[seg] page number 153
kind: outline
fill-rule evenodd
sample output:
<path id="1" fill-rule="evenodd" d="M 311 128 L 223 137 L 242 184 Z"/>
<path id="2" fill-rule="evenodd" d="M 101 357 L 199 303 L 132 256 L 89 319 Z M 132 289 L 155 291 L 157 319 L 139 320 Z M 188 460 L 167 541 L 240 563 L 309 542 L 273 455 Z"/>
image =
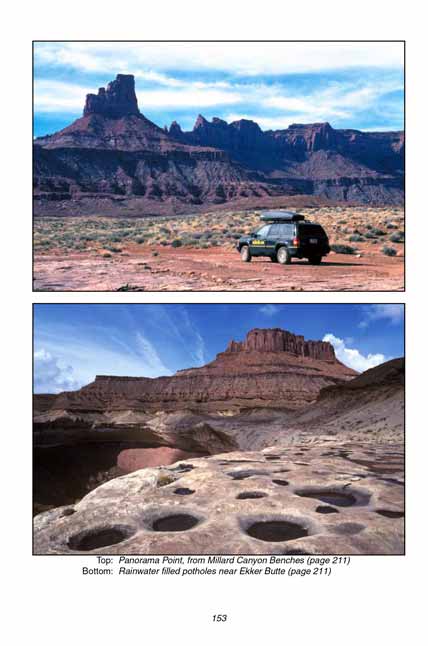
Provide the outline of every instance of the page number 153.
<path id="1" fill-rule="evenodd" d="M 227 614 L 214 614 L 212 617 L 212 621 L 215 622 L 226 622 L 228 617 L 227 618 Z"/>

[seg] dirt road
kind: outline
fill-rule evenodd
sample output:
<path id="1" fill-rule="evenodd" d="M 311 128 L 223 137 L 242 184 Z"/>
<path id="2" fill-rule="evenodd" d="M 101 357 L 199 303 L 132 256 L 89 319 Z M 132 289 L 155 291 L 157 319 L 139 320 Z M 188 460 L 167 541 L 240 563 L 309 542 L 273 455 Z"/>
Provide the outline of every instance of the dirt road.
<path id="1" fill-rule="evenodd" d="M 264 258 L 253 259 L 252 263 L 243 263 L 235 250 L 216 247 L 206 249 L 159 247 L 142 248 L 137 245 L 132 245 L 121 253 L 106 257 L 94 251 L 70 252 L 66 254 L 61 250 L 46 252 L 35 256 L 34 275 L 34 289 L 38 291 L 144 291 L 383 291 L 388 290 L 401 291 L 404 287 L 404 257 L 388 257 L 373 251 L 370 245 L 361 250 L 361 256 L 344 255 L 331 253 L 320 266 L 312 266 L 306 261 L 293 261 L 291 265 L 284 266 L 275 264 Z"/>

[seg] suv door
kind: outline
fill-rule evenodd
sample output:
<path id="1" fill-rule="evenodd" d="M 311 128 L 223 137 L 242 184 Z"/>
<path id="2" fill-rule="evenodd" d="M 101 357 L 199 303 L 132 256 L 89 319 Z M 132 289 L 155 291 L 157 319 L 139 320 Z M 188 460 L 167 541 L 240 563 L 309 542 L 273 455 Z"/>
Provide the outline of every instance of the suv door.
<path id="1" fill-rule="evenodd" d="M 271 226 L 265 246 L 267 255 L 271 255 L 276 248 L 279 243 L 284 243 L 285 246 L 291 245 L 293 239 L 295 234 L 295 225 L 291 223 L 276 223 Z"/>
<path id="2" fill-rule="evenodd" d="M 250 242 L 250 251 L 252 256 L 261 256 L 266 254 L 266 239 L 269 233 L 271 225 L 267 224 L 269 225 L 265 225 L 252 236 Z"/>

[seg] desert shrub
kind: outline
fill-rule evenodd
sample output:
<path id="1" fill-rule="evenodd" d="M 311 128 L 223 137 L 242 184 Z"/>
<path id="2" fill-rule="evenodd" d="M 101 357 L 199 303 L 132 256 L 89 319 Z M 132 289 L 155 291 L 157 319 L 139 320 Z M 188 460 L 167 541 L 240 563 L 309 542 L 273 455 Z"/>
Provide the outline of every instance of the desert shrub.
<path id="1" fill-rule="evenodd" d="M 385 246 L 382 249 L 382 253 L 385 255 L 390 256 L 394 256 L 398 253 L 397 252 L 394 248 Z"/>
<path id="2" fill-rule="evenodd" d="M 138 244 L 144 244 L 145 242 L 145 238 L 141 236 L 137 236 L 135 239 L 135 242 Z"/>
<path id="3" fill-rule="evenodd" d="M 382 236 L 386 235 L 385 231 L 382 230 L 378 228 L 374 227 L 372 230 L 372 233 L 377 236 Z"/>
<path id="4" fill-rule="evenodd" d="M 354 235 L 350 235 L 348 239 L 351 242 L 360 242 L 364 241 L 364 237 L 362 235 L 358 234 L 352 234 Z"/>
<path id="5" fill-rule="evenodd" d="M 101 254 L 103 258 L 111 258 L 112 256 L 112 254 L 108 252 L 104 252 Z"/>
<path id="6" fill-rule="evenodd" d="M 335 253 L 342 254 L 354 254 L 357 250 L 356 248 L 348 245 L 340 244 L 333 244 L 332 246 L 331 244 L 331 248 Z"/>
<path id="7" fill-rule="evenodd" d="M 122 251 L 123 250 L 119 247 L 115 247 L 110 245 L 106 245 L 106 249 L 111 252 L 114 253 L 121 253 Z"/>
<path id="8" fill-rule="evenodd" d="M 159 255 L 160 254 L 156 251 L 153 251 L 152 254 L 153 257 L 155 257 Z"/>
<path id="9" fill-rule="evenodd" d="M 404 243 L 404 232 L 400 231 L 398 231 L 389 236 L 389 240 L 394 243 Z"/>
<path id="10" fill-rule="evenodd" d="M 347 220 L 345 219 L 340 219 L 342 220 L 338 220 L 338 224 L 346 224 L 347 222 Z"/>
<path id="11" fill-rule="evenodd" d="M 181 247 L 182 245 L 182 241 L 179 239 L 174 239 L 171 244 L 172 247 L 174 248 Z"/>

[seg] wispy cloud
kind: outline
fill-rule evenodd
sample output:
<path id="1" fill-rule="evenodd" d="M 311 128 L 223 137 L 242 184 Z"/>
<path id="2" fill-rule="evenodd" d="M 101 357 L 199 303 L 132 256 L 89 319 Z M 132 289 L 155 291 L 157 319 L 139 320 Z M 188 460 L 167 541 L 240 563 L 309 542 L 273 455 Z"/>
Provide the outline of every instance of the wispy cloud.
<path id="1" fill-rule="evenodd" d="M 170 369 L 164 364 L 154 344 L 149 341 L 147 337 L 144 336 L 142 332 L 136 332 L 136 339 L 137 347 L 144 363 L 143 365 L 150 373 L 154 373 L 157 375 L 168 375 L 172 374 Z"/>
<path id="2" fill-rule="evenodd" d="M 370 323 L 376 321 L 383 321 L 387 324 L 398 325 L 404 320 L 404 306 L 401 304 L 374 304 L 372 305 L 363 306 L 363 319 L 359 322 L 358 327 L 362 329 L 369 327 Z"/>
<path id="3" fill-rule="evenodd" d="M 370 353 L 367 355 L 362 354 L 358 349 L 348 347 L 343 339 L 337 337 L 331 333 L 324 334 L 323 340 L 331 343 L 334 347 L 337 358 L 347 366 L 359 372 L 361 372 L 381 364 L 388 360 L 388 357 L 381 353 Z"/>
<path id="4" fill-rule="evenodd" d="M 155 43 L 133 42 L 123 43 L 97 42 L 65 42 L 49 43 L 40 42 L 35 44 L 35 63 L 56 66 L 67 66 L 85 72 L 107 72 L 113 69 L 124 73 L 139 70 L 146 74 L 148 70 L 167 71 L 172 68 L 189 71 L 194 70 L 218 70 L 239 75 L 256 76 L 261 74 L 278 75 L 303 73 L 362 67 L 371 68 L 402 68 L 404 47 L 402 43 L 384 42 L 361 43 L 351 42 L 325 43 L 267 42 L 260 44 L 236 42 L 224 43 L 203 42 L 199 43 Z"/>
<path id="5" fill-rule="evenodd" d="M 272 304 L 266 304 L 259 308 L 259 312 L 268 317 L 272 317 L 280 313 L 280 307 L 276 305 Z"/>

